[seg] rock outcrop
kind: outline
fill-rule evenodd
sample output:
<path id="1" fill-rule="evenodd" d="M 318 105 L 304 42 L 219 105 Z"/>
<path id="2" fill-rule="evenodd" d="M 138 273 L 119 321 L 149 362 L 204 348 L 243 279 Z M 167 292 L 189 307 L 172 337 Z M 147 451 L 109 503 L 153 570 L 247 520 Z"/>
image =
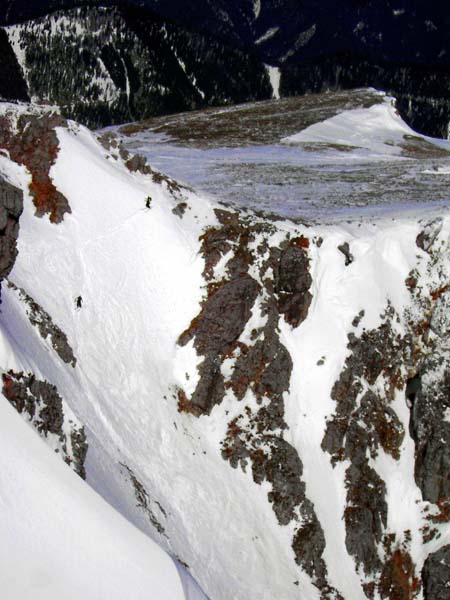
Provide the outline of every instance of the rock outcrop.
<path id="1" fill-rule="evenodd" d="M 45 341 L 48 337 L 54 350 L 63 362 L 75 367 L 76 361 L 73 351 L 68 341 L 67 336 L 53 321 L 50 315 L 32 298 L 21 288 L 18 288 L 12 281 L 8 281 L 8 288 L 12 289 L 17 295 L 21 302 L 25 305 L 28 317 L 31 324 L 38 329 L 40 335 Z"/>
<path id="2" fill-rule="evenodd" d="M 0 147 L 8 151 L 10 159 L 18 164 L 26 167 L 31 176 L 31 182 L 28 188 L 36 209 L 36 216 L 41 217 L 47 214 L 53 223 L 58 223 L 62 221 L 66 212 L 70 214 L 71 210 L 67 200 L 62 193 L 57 190 L 52 181 L 49 173 L 58 153 L 58 140 L 55 127 L 67 127 L 67 122 L 57 113 L 50 111 L 22 111 L 12 107 L 0 116 Z"/>
<path id="3" fill-rule="evenodd" d="M 84 479 L 86 475 L 84 465 L 88 447 L 84 428 L 75 417 L 64 400 L 60 396 L 55 386 L 46 381 L 39 380 L 32 374 L 17 373 L 10 371 L 2 375 L 3 385 L 2 392 L 5 397 L 23 418 L 29 422 L 44 440 L 78 475 Z"/>
<path id="4" fill-rule="evenodd" d="M 19 229 L 19 219 L 23 209 L 23 196 L 22 191 L 13 186 L 0 176 L 0 286 L 2 280 L 8 276 L 14 264 L 17 254 L 17 240 Z M 0 300 L 1 298 L 1 286 L 0 288 Z"/>
<path id="5" fill-rule="evenodd" d="M 342 517 L 346 530 L 345 545 L 364 581 L 361 588 L 369 599 L 414 600 L 422 589 L 441 589 L 445 568 L 439 560 L 430 558 L 421 574 L 412 558 L 411 531 L 395 532 L 389 526 L 388 486 L 376 467 L 380 454 L 400 462 L 406 435 L 410 435 L 416 445 L 415 478 L 424 500 L 434 506 L 428 515 L 424 511 L 422 534 L 425 542 L 439 535 L 435 524 L 448 521 L 449 473 L 448 375 L 449 296 L 444 263 L 448 258 L 441 235 L 442 221 L 426 224 L 417 239 L 417 246 L 430 257 L 427 269 L 438 287 L 430 293 L 418 287 L 414 273 L 404 282 L 413 299 L 407 314 L 399 314 L 388 299 L 377 329 L 364 328 L 365 310 L 354 316 L 352 330 L 348 335 L 347 360 L 330 393 L 337 409 L 328 419 L 322 446 L 333 466 L 345 464 L 346 503 Z M 178 340 L 182 346 L 192 342 L 198 356 L 204 358 L 198 367 L 198 384 L 190 398 L 182 388 L 178 392 L 178 410 L 198 416 L 208 415 L 226 399 L 242 404 L 239 414 L 230 421 L 222 445 L 222 456 L 233 468 L 250 469 L 255 484 L 270 483 L 268 498 L 280 525 L 296 524 L 292 544 L 296 561 L 320 590 L 322 598 L 341 598 L 340 592 L 330 585 L 323 555 L 326 546 L 323 528 L 305 488 L 301 455 L 284 437 L 290 426 L 285 418 L 284 395 L 289 394 L 294 360 L 280 339 L 280 319 L 296 329 L 308 316 L 313 282 L 309 255 L 311 247 L 321 245 L 323 239 L 285 236 L 272 245 L 274 226 L 224 211 L 215 211 L 219 225 L 206 230 L 201 238 L 206 295 L 199 313 Z M 394 405 L 401 394 L 412 411 L 408 430 Z M 347 241 L 335 249 L 343 254 L 347 268 L 356 260 Z"/>

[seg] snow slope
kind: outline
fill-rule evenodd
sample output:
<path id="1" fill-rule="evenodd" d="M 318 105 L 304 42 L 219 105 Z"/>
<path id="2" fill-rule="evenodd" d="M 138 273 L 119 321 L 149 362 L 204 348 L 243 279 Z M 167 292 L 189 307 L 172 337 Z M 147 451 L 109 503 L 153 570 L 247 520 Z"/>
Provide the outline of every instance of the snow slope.
<path id="1" fill-rule="evenodd" d="M 63 598 L 77 600 L 81 598 L 96 600 L 100 598 L 144 600 L 181 600 L 185 598 L 175 566 L 169 557 L 154 543 L 129 523 L 65 466 L 21 419 L 7 401 L 0 403 L 1 432 L 0 441 L 0 533 L 0 586 L 4 600 L 58 599 Z"/>
<path id="2" fill-rule="evenodd" d="M 116 509 L 173 556 L 180 559 L 212 600 L 317 600 L 324 598 L 365 599 L 363 584 L 378 583 L 379 571 L 366 573 L 347 540 L 343 515 L 348 505 L 346 474 L 354 459 L 348 455 L 333 465 L 322 443 L 338 403 L 332 391 L 351 355 L 348 335 L 375 332 L 387 322 L 393 335 L 408 339 L 414 302 L 405 281 L 415 269 L 421 295 L 426 298 L 449 278 L 450 214 L 443 208 L 439 213 L 441 227 L 432 240 L 438 250 L 432 259 L 416 242 L 425 225 L 413 217 L 310 227 L 280 221 L 262 226 L 249 214 L 230 231 L 224 230 L 212 203 L 187 188 L 175 188 L 158 175 L 130 170 L 114 149 L 107 149 L 86 129 L 69 122 L 68 128 L 58 128 L 59 152 L 49 174 L 58 190 L 68 199 L 72 212 L 58 225 L 37 216 L 28 190 L 29 174 L 2 154 L 0 172 L 25 192 L 25 207 L 20 223 L 19 254 L 9 279 L 29 293 L 65 332 L 77 359 L 76 367 L 64 364 L 30 323 L 17 295 L 4 285 L 0 329 L 0 365 L 3 370 L 29 371 L 52 382 L 86 429 L 89 446 L 86 466 L 88 483 Z M 8 406 L 0 405 L 9 434 L 1 438 L 4 475 L 23 468 L 23 478 L 14 482 L 27 500 L 11 503 L 17 492 L 6 475 L 0 498 L 8 507 L 2 526 L 19 540 L 12 553 L 6 536 L 0 538 L 5 576 L 29 547 L 28 527 L 43 550 L 27 566 L 19 585 L 36 582 L 36 567 L 59 556 L 60 578 L 54 580 L 55 595 L 63 584 L 78 598 L 77 585 L 92 585 L 94 564 L 96 585 L 110 586 L 82 597 L 141 598 L 152 587 L 158 599 L 183 597 L 175 567 L 156 547 L 123 521 L 55 459 Z M 259 399 L 251 385 L 239 401 L 230 383 L 242 347 L 250 349 L 269 319 L 261 312 L 277 267 L 263 265 L 270 253 L 283 255 L 287 248 L 306 251 L 312 301 L 303 322 L 292 324 L 280 311 L 274 331 L 293 361 L 287 389 L 281 396 L 286 427 L 275 427 L 266 438 L 247 430 L 261 457 L 274 440 L 300 458 L 303 466 L 296 472 L 306 499 L 297 502 L 292 517 L 281 523 L 274 511 L 272 492 L 277 482 L 266 477 L 257 486 L 248 461 L 231 468 L 222 448 L 231 426 L 269 407 L 269 397 Z M 231 272 L 227 260 L 237 256 L 246 242 L 245 252 L 256 255 L 241 280 L 250 277 L 260 286 L 248 322 L 220 367 L 225 383 L 222 400 L 198 417 L 184 409 L 201 379 L 198 367 L 204 357 L 195 339 L 181 345 L 179 336 L 204 309 L 206 295 L 222 286 Z M 386 540 L 391 538 L 411 559 L 418 575 L 427 556 L 450 542 L 449 523 L 437 522 L 434 537 L 425 543 L 420 529 L 428 524 L 426 513 L 438 511 L 438 504 L 424 498 L 414 477 L 414 443 L 408 435 L 398 437 L 397 458 L 380 446 L 377 453 L 366 450 L 371 470 L 385 482 L 386 520 L 375 546 L 381 560 L 391 560 Z M 408 432 L 410 415 L 403 385 L 387 400 L 383 395 L 390 378 L 382 371 L 374 382 L 357 374 L 364 387 L 355 401 L 358 407 L 364 391 L 376 393 L 394 410 L 400 431 Z M 324 547 L 312 542 L 308 551 L 326 566 L 325 580 L 312 571 L 293 540 L 314 513 L 323 531 Z M 211 279 L 205 279 L 204 233 L 218 234 L 220 259 L 213 264 Z M 236 245 L 232 238 L 238 228 L 249 227 L 253 234 Z M 86 532 L 73 558 L 67 548 L 79 531 Z M 237 309 L 220 314 L 225 324 L 241 312 Z M 401 375 L 406 381 L 415 365 L 401 365 Z M 67 566 L 77 559 L 81 580 Z M 83 307 L 77 311 L 74 299 L 83 297 Z M 24 598 L 15 586 L 10 598 Z M 287 465 L 282 462 L 278 469 L 282 480 Z M 29 448 L 35 456 L 25 468 Z M 400 509 L 397 496 L 407 499 Z M 382 598 L 378 586 L 373 598 Z"/>

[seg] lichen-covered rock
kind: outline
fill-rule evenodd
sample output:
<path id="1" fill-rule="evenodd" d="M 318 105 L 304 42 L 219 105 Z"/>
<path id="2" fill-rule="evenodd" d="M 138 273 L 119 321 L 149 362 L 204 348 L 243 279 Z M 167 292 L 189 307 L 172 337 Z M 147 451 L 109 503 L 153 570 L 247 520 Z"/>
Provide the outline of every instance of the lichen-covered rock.
<path id="1" fill-rule="evenodd" d="M 394 411 L 388 406 L 393 397 L 396 389 L 403 389 L 403 379 L 409 354 L 409 348 L 407 342 L 394 332 L 390 324 L 390 319 L 395 317 L 388 308 L 384 322 L 378 329 L 365 331 L 360 338 L 350 332 L 348 347 L 351 353 L 339 378 L 333 387 L 331 396 L 337 403 L 335 416 L 328 422 L 321 448 L 331 454 L 333 462 L 348 458 L 355 460 L 358 456 L 352 450 L 364 446 L 375 457 L 379 447 L 396 458 L 404 435 L 403 427 Z M 372 386 L 380 376 L 384 379 L 384 397 L 369 391 L 357 402 L 363 390 L 363 381 Z"/>
<path id="2" fill-rule="evenodd" d="M 63 460 L 79 475 L 84 479 L 86 475 L 84 464 L 88 448 L 84 428 L 71 411 L 66 403 L 58 393 L 57 388 L 48 382 L 39 380 L 32 374 L 17 373 L 10 371 L 2 375 L 3 386 L 2 392 L 5 397 L 23 418 L 31 424 L 45 441 L 55 452 L 60 454 Z"/>
<path id="3" fill-rule="evenodd" d="M 9 275 L 17 256 L 17 239 L 19 231 L 19 218 L 23 209 L 23 195 L 21 191 L 13 186 L 0 176 L 0 281 Z"/>
<path id="4" fill-rule="evenodd" d="M 410 432 L 416 444 L 416 456 L 415 473 L 416 481 L 422 491 L 423 498 L 431 503 L 450 502 L 450 451 L 450 424 L 446 418 L 446 412 L 450 411 L 450 373 L 445 370 L 438 382 L 429 380 L 433 372 L 433 366 L 428 363 L 422 372 L 421 377 L 422 385 L 412 399 L 410 427 Z M 431 369 L 431 374 L 427 374 L 427 368 Z"/>
<path id="5" fill-rule="evenodd" d="M 181 336 L 180 343 L 184 344 L 194 337 L 194 344 L 199 354 L 203 355 L 224 353 L 228 346 L 239 338 L 250 316 L 253 305 L 260 290 L 259 284 L 251 276 L 245 275 L 225 283 L 212 294 L 204 304 L 202 311 L 185 334 Z"/>
<path id="6" fill-rule="evenodd" d="M 280 317 L 295 328 L 306 318 L 311 300 L 310 288 L 312 283 L 308 256 L 309 240 L 303 236 L 291 239 L 288 234 L 278 247 L 269 245 L 274 229 L 266 224 L 241 219 L 236 213 L 216 210 L 220 226 L 207 230 L 200 239 L 205 260 L 204 276 L 208 293 L 199 314 L 178 340 L 183 346 L 192 340 L 198 355 L 206 357 L 198 368 L 199 382 L 190 399 L 179 389 L 179 409 L 197 415 L 206 414 L 228 394 L 243 404 L 240 414 L 230 421 L 222 445 L 222 456 L 234 468 L 250 469 L 256 485 L 266 482 L 271 486 L 267 498 L 281 526 L 295 525 L 292 546 L 297 564 L 305 571 L 320 590 L 321 598 L 338 600 L 343 598 L 329 583 L 324 559 L 325 537 L 313 504 L 307 497 L 303 474 L 303 465 L 297 450 L 283 436 L 287 427 L 283 395 L 289 391 L 293 365 L 291 356 L 280 340 L 279 327 Z M 220 278 L 216 279 L 215 269 L 225 255 L 227 259 Z M 258 408 L 247 405 L 248 394 L 255 398 Z M 248 324 L 252 318 L 256 324 L 252 330 Z M 233 364 L 223 369 L 225 361 Z"/>
<path id="7" fill-rule="evenodd" d="M 194 338 L 194 345 L 198 353 L 206 357 L 200 368 L 200 381 L 191 399 L 193 410 L 209 414 L 214 405 L 220 402 L 224 392 L 222 377 L 220 373 L 220 366 L 229 346 L 239 338 L 250 316 L 252 307 L 260 290 L 259 284 L 249 276 L 245 275 L 224 284 L 206 301 L 200 314 L 193 322 L 188 330 L 180 338 L 180 344 L 184 345 Z"/>
<path id="8" fill-rule="evenodd" d="M 415 574 L 415 566 L 409 554 L 398 546 L 393 552 L 388 554 L 383 566 L 380 578 L 379 589 L 382 598 L 388 600 L 413 600 L 419 592 L 420 588 L 420 582 L 418 578 Z"/>
<path id="9" fill-rule="evenodd" d="M 416 240 L 417 245 L 428 254 L 425 275 L 430 282 L 429 287 L 417 286 L 409 288 L 415 307 L 415 313 L 411 314 L 411 327 L 418 338 L 421 350 L 408 382 L 407 398 L 410 409 L 409 431 L 416 445 L 415 468 L 415 479 L 422 492 L 423 499 L 436 505 L 440 515 L 438 520 L 445 521 L 450 520 L 450 480 L 448 475 L 450 471 L 450 423 L 448 417 L 450 410 L 450 321 L 448 309 L 450 304 L 448 263 L 450 254 L 449 240 L 443 235 L 443 218 L 437 218 L 424 225 Z"/>
<path id="10" fill-rule="evenodd" d="M 444 290 L 438 297 L 434 306 L 430 322 L 430 327 L 437 336 L 444 337 L 449 337 L 450 333 L 450 290 Z"/>
<path id="11" fill-rule="evenodd" d="M 51 222 L 58 223 L 62 221 L 65 213 L 72 212 L 67 199 L 57 190 L 50 177 L 49 172 L 56 159 L 59 149 L 56 127 L 67 127 L 67 121 L 55 112 L 21 112 L 10 110 L 0 117 L 0 147 L 7 150 L 11 159 L 18 164 L 26 166 L 31 176 L 31 181 L 29 188 L 36 210 L 36 216 L 41 217 L 48 213 Z"/>
<path id="12" fill-rule="evenodd" d="M 279 259 L 274 274 L 274 287 L 277 294 L 279 312 L 284 315 L 285 320 L 294 327 L 298 326 L 306 317 L 311 303 L 312 297 L 309 291 L 312 281 L 309 271 L 309 262 L 307 253 L 302 244 L 302 238 L 297 238 L 290 241 L 289 245 L 281 251 Z"/>
<path id="13" fill-rule="evenodd" d="M 369 466 L 365 456 L 365 446 L 361 445 L 358 452 L 359 456 L 357 464 L 353 463 L 346 471 L 347 505 L 344 514 L 346 529 L 346 546 L 350 555 L 354 556 L 356 563 L 363 565 L 366 574 L 374 573 L 380 566 L 380 560 L 378 555 L 377 546 L 382 540 L 383 529 L 387 522 L 387 505 L 385 499 L 386 490 L 385 485 L 373 468 Z"/>

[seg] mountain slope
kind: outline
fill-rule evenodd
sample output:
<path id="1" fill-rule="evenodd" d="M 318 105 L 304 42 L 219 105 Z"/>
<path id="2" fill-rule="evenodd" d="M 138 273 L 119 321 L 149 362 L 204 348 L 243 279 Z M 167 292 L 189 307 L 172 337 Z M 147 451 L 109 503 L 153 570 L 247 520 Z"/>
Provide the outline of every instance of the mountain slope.
<path id="1" fill-rule="evenodd" d="M 6 402 L 0 402 L 1 423 L 0 450 L 1 511 L 0 522 L 1 537 L 0 548 L 1 565 L 0 582 L 3 596 L 9 600 L 57 599 L 62 597 L 75 600 L 81 597 L 94 600 L 101 597 L 116 598 L 183 600 L 184 595 L 175 566 L 171 560 L 157 545 L 140 533 L 76 476 L 46 447 Z"/>
<path id="2" fill-rule="evenodd" d="M 181 0 L 130 0 L 119 4 L 135 7 L 138 21 L 147 19 L 148 10 L 176 23 L 189 39 L 195 30 L 214 43 L 238 48 L 279 70 L 282 96 L 324 91 L 328 89 L 348 89 L 371 86 L 396 96 L 403 116 L 417 131 L 437 137 L 447 137 L 449 118 L 449 83 L 450 55 L 448 45 L 449 13 L 444 2 L 424 3 L 420 0 L 406 1 L 345 0 L 340 2 L 307 0 L 299 3 L 295 0 L 203 0 L 187 4 Z M 87 4 L 115 5 L 114 1 L 97 3 L 69 0 L 48 0 L 41 2 L 11 0 L 6 2 L 0 15 L 0 23 L 12 24 L 59 10 Z M 225 63 L 228 75 L 235 76 L 235 69 Z"/>
<path id="3" fill-rule="evenodd" d="M 65 115 L 95 126 L 130 121 L 156 114 L 163 114 L 206 106 L 240 102 L 270 97 L 271 89 L 265 69 L 257 58 L 207 35 L 183 28 L 150 12 L 121 8 L 84 8 L 57 13 L 5 29 L 24 74 L 29 95 L 35 99 L 60 106 Z"/>
<path id="4" fill-rule="evenodd" d="M 23 106 L 3 105 L 3 147 L 11 152 L 14 131 L 32 137 L 33 129 L 47 123 L 58 139 L 47 173 L 58 193 L 68 202 L 57 220 L 50 206 L 44 214 L 32 193 L 37 175 L 29 158 L 0 156 L 0 171 L 24 192 L 17 258 L 8 278 L 34 298 L 66 335 L 77 359 L 75 367 L 64 362 L 30 322 L 19 296 L 4 284 L 0 325 L 3 343 L 0 362 L 3 371 L 23 369 L 51 382 L 85 426 L 89 448 L 86 460 L 87 481 L 116 509 L 184 563 L 212 600 L 333 599 L 438 599 L 447 576 L 450 549 L 448 459 L 450 436 L 447 372 L 450 365 L 448 299 L 450 217 L 445 208 L 425 221 L 413 218 L 312 227 L 285 221 L 273 222 L 218 207 L 151 168 L 141 158 L 128 155 L 113 136 L 104 135 L 98 140 L 82 126 L 59 121 Z"/>
<path id="5" fill-rule="evenodd" d="M 400 62 L 449 65 L 449 58 L 446 37 L 449 20 L 448 12 L 444 3 L 425 4 L 419 0 L 377 1 L 343 0 L 338 8 L 329 0 L 318 4 L 313 0 L 303 1 L 301 6 L 294 0 L 221 0 L 217 1 L 201 0 L 187 5 L 180 0 L 172 0 L 163 3 L 158 0 L 132 0 L 123 4 L 152 10 L 165 17 L 191 28 L 208 32 L 241 47 L 256 46 L 262 59 L 272 64 L 298 58 L 301 54 L 306 60 L 321 53 L 326 39 L 329 53 L 350 52 L 379 60 L 389 60 Z M 8 0 L 0 13 L 0 23 L 11 24 L 85 3 L 78 0 L 50 0 L 42 1 Z M 114 0 L 99 2 L 103 6 L 115 5 Z"/>

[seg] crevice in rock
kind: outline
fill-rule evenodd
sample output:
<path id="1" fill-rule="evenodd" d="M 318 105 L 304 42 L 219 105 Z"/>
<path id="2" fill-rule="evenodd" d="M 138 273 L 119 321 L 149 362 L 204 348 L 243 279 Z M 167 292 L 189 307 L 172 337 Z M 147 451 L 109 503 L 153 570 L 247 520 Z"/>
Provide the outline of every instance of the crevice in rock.
<path id="1" fill-rule="evenodd" d="M 167 537 L 164 526 L 159 522 L 151 507 L 151 500 L 149 495 L 143 484 L 139 480 L 132 469 L 124 463 L 119 463 L 125 470 L 133 487 L 134 494 L 137 502 L 137 506 L 143 510 L 150 522 L 160 535 Z M 165 511 L 162 507 L 159 502 L 154 501 L 165 518 L 167 516 Z"/>

